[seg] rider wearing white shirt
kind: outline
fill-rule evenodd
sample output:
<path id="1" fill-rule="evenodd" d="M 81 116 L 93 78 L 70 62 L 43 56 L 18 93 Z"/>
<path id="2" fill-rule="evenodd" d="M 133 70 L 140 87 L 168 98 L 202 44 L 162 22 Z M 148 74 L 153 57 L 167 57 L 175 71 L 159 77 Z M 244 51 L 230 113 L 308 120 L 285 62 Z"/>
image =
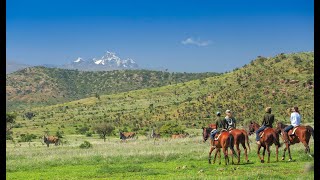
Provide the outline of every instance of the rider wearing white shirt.
<path id="1" fill-rule="evenodd" d="M 299 112 L 298 107 L 293 107 L 292 110 L 294 112 L 292 112 L 290 117 L 291 125 L 290 125 L 286 127 L 285 126 L 284 132 L 285 138 L 285 142 L 288 142 L 290 144 L 288 136 L 288 132 L 289 130 L 294 128 L 295 127 L 300 125 L 301 121 L 301 117 Z"/>

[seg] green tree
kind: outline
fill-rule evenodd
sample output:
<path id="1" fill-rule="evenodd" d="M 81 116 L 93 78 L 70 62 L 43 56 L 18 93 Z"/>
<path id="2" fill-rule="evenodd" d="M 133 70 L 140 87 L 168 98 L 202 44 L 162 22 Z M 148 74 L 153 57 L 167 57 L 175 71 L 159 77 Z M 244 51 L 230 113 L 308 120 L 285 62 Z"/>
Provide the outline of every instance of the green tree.
<path id="1" fill-rule="evenodd" d="M 110 124 L 106 123 L 102 123 L 97 125 L 94 128 L 94 129 L 100 136 L 100 138 L 104 139 L 104 143 L 106 141 L 106 137 L 107 135 L 111 135 L 112 131 L 116 128 Z"/>

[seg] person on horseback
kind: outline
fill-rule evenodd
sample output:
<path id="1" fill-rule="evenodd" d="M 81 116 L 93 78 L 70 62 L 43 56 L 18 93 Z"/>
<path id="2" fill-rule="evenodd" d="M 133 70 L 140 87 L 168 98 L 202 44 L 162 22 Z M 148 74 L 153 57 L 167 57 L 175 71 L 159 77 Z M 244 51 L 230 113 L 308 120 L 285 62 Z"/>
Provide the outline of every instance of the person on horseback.
<path id="1" fill-rule="evenodd" d="M 216 115 L 217 115 L 216 122 L 216 129 L 213 129 L 210 134 L 210 138 L 213 139 L 214 139 L 214 137 L 217 133 L 221 132 L 219 131 L 225 127 L 225 125 L 224 121 L 221 117 L 221 113 L 219 112 L 217 112 Z"/>
<path id="2" fill-rule="evenodd" d="M 274 121 L 274 115 L 270 113 L 272 112 L 271 107 L 267 107 L 265 110 L 266 112 L 263 118 L 262 124 L 260 128 L 256 131 L 256 141 L 259 146 L 260 144 L 260 138 L 259 133 L 263 131 L 264 129 L 268 127 L 272 128 L 272 125 Z"/>
<path id="3" fill-rule="evenodd" d="M 236 121 L 234 117 L 233 117 L 231 112 L 230 110 L 226 110 L 226 116 L 224 120 L 225 120 L 225 129 L 230 130 L 231 128 L 236 129 Z"/>
<path id="4" fill-rule="evenodd" d="M 300 113 L 297 106 L 296 106 L 291 109 L 292 112 L 290 118 L 291 124 L 288 126 L 284 128 L 284 136 L 285 140 L 284 138 L 285 144 L 287 141 L 289 145 L 290 143 L 288 135 L 288 132 L 289 130 L 295 128 L 293 127 L 299 126 L 301 122 L 301 118 Z"/>

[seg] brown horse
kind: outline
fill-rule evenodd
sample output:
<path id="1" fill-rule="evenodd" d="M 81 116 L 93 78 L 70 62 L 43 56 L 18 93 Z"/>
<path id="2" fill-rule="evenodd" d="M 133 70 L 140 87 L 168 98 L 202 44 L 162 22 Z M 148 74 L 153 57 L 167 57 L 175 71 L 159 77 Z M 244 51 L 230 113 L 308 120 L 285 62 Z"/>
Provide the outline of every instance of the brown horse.
<path id="1" fill-rule="evenodd" d="M 216 152 L 214 158 L 213 163 L 215 163 L 216 157 L 218 153 L 219 160 L 219 164 L 221 164 L 221 149 L 222 149 L 225 159 L 225 163 L 226 165 L 229 164 L 228 149 L 229 146 L 231 150 L 232 164 L 234 164 L 233 159 L 233 155 L 236 155 L 234 150 L 233 147 L 233 138 L 231 134 L 229 132 L 225 131 L 223 132 L 217 133 L 215 137 L 217 137 L 219 136 L 218 140 L 210 139 L 210 147 L 209 156 L 208 160 L 210 165 L 211 163 L 211 155 L 213 150 L 216 149 Z M 203 128 L 203 136 L 204 142 L 207 140 L 212 129 L 213 128 Z"/>
<path id="2" fill-rule="evenodd" d="M 249 148 L 249 152 L 250 150 L 250 148 L 248 136 L 247 132 L 243 129 L 231 129 L 233 130 L 229 131 L 233 137 L 234 141 L 234 145 L 236 146 L 238 154 L 237 153 L 238 161 L 237 163 L 239 164 L 240 160 L 240 152 L 241 152 L 239 147 L 240 143 L 244 149 L 245 156 L 246 160 L 246 162 L 249 162 L 247 153 L 247 149 L 245 143 L 246 142 Z M 210 133 L 212 129 L 213 128 L 203 128 L 203 142 L 205 142 L 209 137 Z"/>
<path id="3" fill-rule="evenodd" d="M 311 157 L 313 157 L 310 153 L 309 141 L 311 136 L 314 138 L 314 131 L 312 127 L 310 126 L 298 126 L 293 135 L 292 132 L 294 128 L 292 129 L 288 132 L 290 144 L 289 145 L 287 141 L 285 144 L 286 144 L 286 148 L 285 146 L 284 151 L 282 158 L 283 161 L 285 159 L 285 155 L 287 149 L 288 150 L 289 156 L 289 161 L 293 160 L 292 159 L 291 157 L 290 146 L 291 145 L 301 142 L 305 147 L 305 153 L 306 153 Z M 282 122 L 278 122 L 276 128 L 277 133 L 282 134 L 282 138 L 284 139 L 284 128 L 288 125 L 284 125 Z"/>
<path id="4" fill-rule="evenodd" d="M 56 147 L 59 143 L 60 144 L 59 138 L 54 136 L 45 136 L 44 134 L 43 139 L 45 144 L 46 142 L 48 148 L 49 146 L 49 144 L 55 144 Z"/>
<path id="5" fill-rule="evenodd" d="M 120 139 L 125 140 L 129 138 L 134 138 L 136 134 L 135 132 L 120 132 Z"/>
<path id="6" fill-rule="evenodd" d="M 260 145 L 259 143 L 257 152 L 258 156 L 261 161 L 261 163 L 264 163 L 264 159 L 265 151 L 267 148 L 268 156 L 268 164 L 270 161 L 270 146 L 273 144 L 275 144 L 276 148 L 276 161 L 278 161 L 278 149 L 280 146 L 279 140 L 279 136 L 273 128 L 267 128 L 258 135 L 264 133 L 262 137 L 260 139 Z M 260 128 L 260 125 L 256 123 L 251 121 L 249 125 L 249 135 L 253 134 L 256 131 Z M 261 158 L 260 154 L 260 150 L 262 146 L 263 148 L 263 155 Z"/>
<path id="7" fill-rule="evenodd" d="M 230 131 L 229 129 L 229 133 L 234 137 L 234 144 L 236 147 L 238 155 L 238 160 L 237 164 L 241 163 L 240 162 L 240 151 L 241 153 L 239 146 L 240 143 L 244 149 L 245 159 L 246 157 L 246 162 L 249 162 L 248 158 L 247 149 L 245 143 L 246 141 L 250 151 L 250 147 L 248 139 L 248 135 L 246 131 L 245 130 L 235 129 L 231 129 Z"/>

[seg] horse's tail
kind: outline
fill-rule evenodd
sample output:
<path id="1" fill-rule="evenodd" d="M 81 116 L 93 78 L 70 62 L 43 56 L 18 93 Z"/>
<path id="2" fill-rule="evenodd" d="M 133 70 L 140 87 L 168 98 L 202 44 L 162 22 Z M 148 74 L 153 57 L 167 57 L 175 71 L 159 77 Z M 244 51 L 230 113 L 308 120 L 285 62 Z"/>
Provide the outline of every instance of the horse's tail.
<path id="1" fill-rule="evenodd" d="M 229 145 L 231 150 L 233 154 L 236 158 L 238 157 L 237 154 L 234 149 L 234 139 L 233 135 L 229 134 L 229 139 L 230 139 L 229 143 L 231 143 Z"/>
<path id="2" fill-rule="evenodd" d="M 305 127 L 307 128 L 307 129 L 310 134 L 312 135 L 312 136 L 314 140 L 314 129 L 310 126 L 309 125 Z"/>
<path id="3" fill-rule="evenodd" d="M 249 149 L 250 152 L 251 150 L 249 143 L 249 140 L 247 132 L 244 130 L 243 131 L 243 132 L 245 136 L 245 140 Z"/>
<path id="4" fill-rule="evenodd" d="M 272 137 L 273 135 L 275 145 L 278 145 L 276 146 L 281 147 L 281 145 L 279 141 L 279 133 L 278 135 L 275 131 L 273 132 L 272 133 Z"/>

